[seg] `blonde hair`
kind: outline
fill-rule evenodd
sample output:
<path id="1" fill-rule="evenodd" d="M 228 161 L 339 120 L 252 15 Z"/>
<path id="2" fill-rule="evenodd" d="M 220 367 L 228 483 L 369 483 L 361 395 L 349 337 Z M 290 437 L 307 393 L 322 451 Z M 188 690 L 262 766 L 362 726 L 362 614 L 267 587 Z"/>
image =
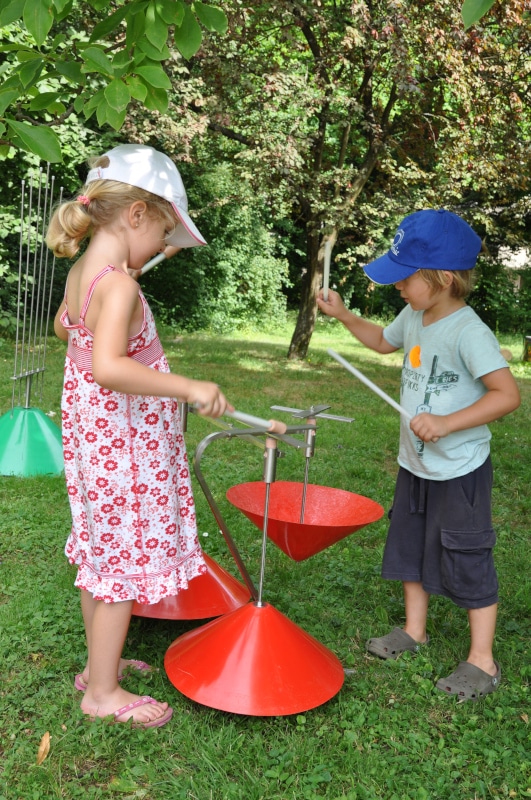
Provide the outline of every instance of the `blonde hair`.
<path id="1" fill-rule="evenodd" d="M 77 254 L 84 239 L 91 236 L 94 230 L 112 223 L 123 209 L 127 208 L 136 201 L 143 201 L 147 207 L 147 213 L 151 218 L 163 220 L 167 224 L 168 230 L 172 230 L 177 226 L 178 220 L 171 204 L 165 199 L 137 187 L 117 181 L 104 179 L 94 181 L 84 186 L 78 198 L 62 202 L 54 211 L 47 230 L 46 243 L 57 257 L 73 258 Z M 89 162 L 90 167 L 106 167 L 109 163 L 108 156 L 103 156 Z"/>
<path id="2" fill-rule="evenodd" d="M 474 286 L 475 274 L 473 269 L 467 270 L 442 270 L 422 269 L 419 271 L 421 276 L 430 287 L 432 292 L 447 288 L 448 286 L 448 272 L 453 278 L 450 288 L 450 295 L 455 298 L 459 299 L 463 299 L 469 295 Z"/>

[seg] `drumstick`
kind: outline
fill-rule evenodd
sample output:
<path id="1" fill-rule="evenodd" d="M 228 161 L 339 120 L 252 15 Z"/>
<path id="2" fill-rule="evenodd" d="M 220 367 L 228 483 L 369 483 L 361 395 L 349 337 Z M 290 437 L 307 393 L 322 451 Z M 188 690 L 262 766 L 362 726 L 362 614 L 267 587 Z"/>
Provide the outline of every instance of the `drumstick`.
<path id="1" fill-rule="evenodd" d="M 323 300 L 328 301 L 329 280 L 330 274 L 330 264 L 331 260 L 332 244 L 329 238 L 325 243 L 324 263 L 323 278 Z"/>
<path id="2" fill-rule="evenodd" d="M 144 275 L 148 271 L 157 265 L 162 261 L 166 259 L 167 257 L 165 253 L 159 253 L 159 254 L 146 263 L 140 270 L 140 275 Z"/>
<path id="3" fill-rule="evenodd" d="M 327 349 L 327 353 L 340 363 L 344 367 L 354 375 L 396 410 L 409 421 L 412 419 L 411 414 L 407 411 L 381 389 L 341 356 L 331 349 Z"/>
<path id="4" fill-rule="evenodd" d="M 144 265 L 139 272 L 142 276 L 148 271 L 157 265 L 162 261 L 166 259 L 170 258 L 177 253 L 182 249 L 173 245 L 167 245 L 163 252 L 159 253 Z"/>
<path id="5" fill-rule="evenodd" d="M 245 413 L 237 411 L 230 411 L 226 410 L 223 414 L 245 424 L 255 427 L 263 428 L 268 432 L 280 434 L 285 434 L 287 427 L 283 422 L 271 419 L 272 420 L 267 420 Z"/>

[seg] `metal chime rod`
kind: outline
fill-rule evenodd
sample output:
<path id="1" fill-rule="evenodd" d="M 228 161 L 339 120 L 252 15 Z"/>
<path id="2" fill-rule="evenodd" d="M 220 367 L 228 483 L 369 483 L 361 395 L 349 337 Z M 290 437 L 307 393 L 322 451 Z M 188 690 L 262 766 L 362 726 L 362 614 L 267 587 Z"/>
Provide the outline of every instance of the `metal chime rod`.
<path id="1" fill-rule="evenodd" d="M 300 518 L 299 520 L 300 524 L 303 524 L 304 520 L 307 490 L 309 475 L 309 459 L 307 456 L 305 463 L 304 481 L 303 486 L 303 490 L 301 504 Z"/>
<path id="2" fill-rule="evenodd" d="M 17 296 L 17 316 L 16 327 L 15 348 L 14 371 L 13 378 L 15 379 L 17 374 L 19 347 L 20 327 L 21 288 L 22 284 L 23 243 L 24 225 L 23 227 L 24 215 L 25 187 L 25 181 L 22 179 L 21 188 L 20 230 L 19 243 L 19 266 Z M 13 380 L 12 397 L 12 413 L 15 405 L 15 395 L 16 381 Z"/>
<path id="3" fill-rule="evenodd" d="M 44 200 L 42 210 L 39 214 L 39 219 L 41 230 L 40 236 L 39 271 L 38 291 L 37 300 L 38 332 L 39 347 L 38 354 L 39 384 L 39 395 L 42 400 L 45 344 L 46 342 L 46 331 L 44 327 L 46 303 L 45 305 L 47 277 L 48 277 L 48 255 L 49 251 L 45 244 L 45 236 L 47 224 L 48 206 L 50 199 L 50 195 L 53 191 L 54 178 L 52 178 L 52 184 L 50 187 L 50 165 L 48 162 L 47 167 L 43 196 Z"/>
<path id="4" fill-rule="evenodd" d="M 28 240 L 26 244 L 25 271 L 23 279 L 24 283 L 23 319 L 22 324 L 21 358 L 21 362 L 23 369 L 25 363 L 25 372 L 29 372 L 28 360 L 29 356 L 29 348 L 26 347 L 26 331 L 27 321 L 28 299 L 29 281 L 30 259 L 30 243 L 29 239 L 32 221 L 33 199 L 33 178 L 30 178 L 29 187 L 28 207 L 27 234 Z"/>
<path id="5" fill-rule="evenodd" d="M 56 261 L 55 254 L 52 258 L 48 295 L 48 304 L 46 314 L 45 331 L 48 332 L 51 313 L 52 290 L 55 274 L 55 265 Z M 48 225 L 49 223 L 53 209 L 53 197 L 55 177 L 52 175 L 52 184 L 49 208 L 49 214 Z M 48 338 L 46 335 L 44 341 L 43 364 L 45 363 Z M 63 187 L 60 187 L 59 196 L 59 203 L 62 203 L 63 191 Z M 47 247 L 47 260 L 50 252 Z"/>
<path id="6" fill-rule="evenodd" d="M 301 505 L 300 520 L 301 525 L 304 521 L 305 507 L 309 474 L 310 458 L 314 455 L 315 447 L 315 439 L 316 431 L 314 427 L 314 430 L 308 430 L 305 436 L 306 446 L 305 467 L 303 489 Z M 310 417 L 307 421 L 315 426 L 316 422 L 315 418 Z"/>
<path id="7" fill-rule="evenodd" d="M 266 483 L 264 507 L 264 517 L 262 533 L 262 545 L 260 569 L 259 586 L 258 593 L 257 606 L 261 607 L 263 604 L 262 600 L 265 571 L 267 538 L 268 520 L 270 493 L 270 484 Z"/>
<path id="8" fill-rule="evenodd" d="M 264 512 L 262 534 L 262 543 L 260 573 L 258 595 L 257 606 L 260 607 L 263 605 L 262 601 L 265 572 L 266 554 L 268 527 L 268 521 L 270 497 L 271 485 L 274 482 L 276 473 L 277 443 L 275 439 L 268 437 L 266 441 L 266 446 L 264 454 L 264 473 L 265 491 Z"/>
<path id="9" fill-rule="evenodd" d="M 22 371 L 15 372 L 14 379 L 19 381 L 19 404 L 21 397 L 21 383 L 20 379 L 25 378 L 25 407 L 29 408 L 32 383 L 32 377 L 37 371 L 35 367 L 35 353 L 36 347 L 34 319 L 35 297 L 36 254 L 33 260 L 33 275 L 31 271 L 32 231 L 34 215 L 33 200 L 34 192 L 33 175 L 29 184 L 28 215 L 27 221 L 25 271 L 23 277 L 19 269 L 19 280 L 24 283 L 24 299 L 23 306 L 17 309 L 17 315 L 23 312 L 22 334 L 20 346 L 21 352 L 20 358 Z M 37 226 L 40 206 L 40 180 L 39 187 L 37 209 Z M 21 229 L 25 221 L 21 219 Z"/>
<path id="10" fill-rule="evenodd" d="M 53 258 L 50 279 L 48 274 L 49 252 L 45 244 L 45 231 L 52 209 L 55 177 L 50 177 L 50 164 L 48 163 L 45 177 L 41 167 L 38 174 L 38 188 L 34 183 L 36 179 L 32 174 L 28 184 L 22 179 L 21 187 L 19 257 L 16 335 L 12 398 L 12 412 L 15 406 L 15 393 L 18 385 L 18 404 L 22 398 L 22 382 L 24 378 L 24 403 L 26 408 L 30 408 L 32 387 L 36 386 L 33 377 L 38 375 L 41 397 L 45 366 L 47 335 L 51 310 L 51 292 L 55 263 Z M 34 201 L 34 191 L 37 191 L 36 208 Z"/>
<path id="11" fill-rule="evenodd" d="M 37 361 L 37 369 L 40 369 L 42 334 L 42 327 L 39 332 L 40 311 L 41 305 L 43 254 L 41 241 L 40 254 L 38 251 L 39 233 L 42 222 L 42 197 L 47 195 L 45 191 L 43 194 L 42 185 L 42 168 L 39 172 L 39 185 L 37 215 L 35 229 L 34 254 L 34 288 L 33 293 L 35 296 L 34 305 L 34 309 L 32 317 L 34 321 L 33 352 L 33 364 L 35 369 L 35 361 Z M 41 237 L 45 234 L 42 230 Z"/>
<path id="12" fill-rule="evenodd" d="M 33 245 L 33 266 L 30 311 L 28 342 L 28 371 L 30 370 L 29 363 L 31 354 L 31 371 L 35 371 L 35 363 L 37 347 L 37 335 L 36 312 L 40 291 L 40 271 L 38 266 L 37 253 L 37 244 L 41 205 L 42 185 L 42 169 L 40 169 L 38 175 L 37 200 L 37 206 L 34 225 L 35 231 Z M 30 247 L 31 228 L 28 231 L 28 247 Z"/>
<path id="13" fill-rule="evenodd" d="M 32 379 L 33 375 L 29 372 L 26 376 L 25 391 L 25 408 L 30 408 L 30 403 L 32 383 Z"/>

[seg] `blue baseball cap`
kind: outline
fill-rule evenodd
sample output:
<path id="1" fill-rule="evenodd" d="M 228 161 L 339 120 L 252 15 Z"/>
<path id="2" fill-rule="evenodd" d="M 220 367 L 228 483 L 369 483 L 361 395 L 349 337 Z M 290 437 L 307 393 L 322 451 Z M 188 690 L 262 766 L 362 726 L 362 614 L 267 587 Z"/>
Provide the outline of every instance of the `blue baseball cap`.
<path id="1" fill-rule="evenodd" d="M 375 283 L 385 285 L 392 284 L 405 279 L 421 269 L 464 270 L 473 269 L 482 245 L 481 239 L 469 225 L 461 217 L 447 210 L 424 209 L 411 214 L 401 222 L 388 252 L 363 268 L 368 277 Z"/>

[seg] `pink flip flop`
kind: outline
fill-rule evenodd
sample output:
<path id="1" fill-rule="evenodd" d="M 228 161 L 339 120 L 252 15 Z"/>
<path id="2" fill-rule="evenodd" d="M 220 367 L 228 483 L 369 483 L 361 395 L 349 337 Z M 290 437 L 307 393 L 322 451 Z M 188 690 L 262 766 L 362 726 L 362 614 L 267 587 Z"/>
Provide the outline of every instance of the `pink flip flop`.
<path id="1" fill-rule="evenodd" d="M 124 720 L 119 720 L 119 717 L 125 713 L 136 708 L 149 704 L 154 704 L 158 702 L 150 696 L 141 696 L 138 700 L 119 709 L 112 715 L 116 723 L 127 723 L 131 718 Z M 132 727 L 148 728 L 160 727 L 169 722 L 173 714 L 173 708 L 169 706 L 164 715 L 149 722 L 138 722 L 132 721 Z"/>
<path id="2" fill-rule="evenodd" d="M 138 660 L 132 659 L 126 667 L 123 674 L 118 677 L 118 681 L 121 682 L 128 671 L 132 669 L 145 673 L 153 671 L 153 668 L 145 662 Z M 82 692 L 86 692 L 87 685 L 83 679 L 82 673 L 75 674 L 74 685 L 75 689 Z"/>
<path id="3" fill-rule="evenodd" d="M 143 661 L 131 659 L 124 669 L 123 674 L 119 677 L 119 681 L 126 675 L 129 670 L 135 670 L 139 671 L 143 673 L 148 673 L 154 671 L 154 668 L 150 665 Z"/>

